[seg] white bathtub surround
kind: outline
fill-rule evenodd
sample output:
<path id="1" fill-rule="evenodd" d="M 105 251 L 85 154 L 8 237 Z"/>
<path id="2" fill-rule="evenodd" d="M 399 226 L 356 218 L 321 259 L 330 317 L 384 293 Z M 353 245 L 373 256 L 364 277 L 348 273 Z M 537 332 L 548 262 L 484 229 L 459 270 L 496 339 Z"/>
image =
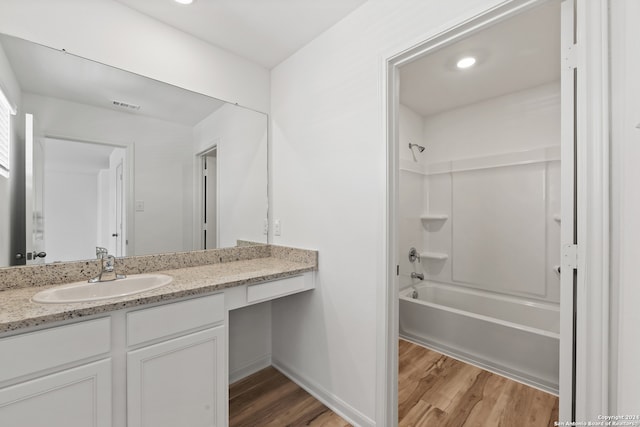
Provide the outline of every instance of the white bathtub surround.
<path id="1" fill-rule="evenodd" d="M 559 308 L 555 304 L 533 303 L 521 298 L 508 297 L 431 282 L 426 282 L 400 291 L 400 336 L 464 361 L 554 394 L 558 394 L 559 342 Z M 413 289 L 417 290 L 418 298 L 412 298 Z"/>
<path id="2" fill-rule="evenodd" d="M 541 301 L 559 303 L 559 277 L 553 268 L 560 264 L 560 223 L 554 220 L 560 213 L 559 82 L 545 84 L 428 116 L 422 117 L 402 104 L 400 110 L 400 138 L 422 134 L 422 144 L 429 147 L 420 163 L 404 157 L 400 146 L 400 272 L 407 277 L 412 271 L 424 272 L 427 279 Z M 420 264 L 410 265 L 404 254 L 411 245 L 426 255 Z"/>
<path id="3" fill-rule="evenodd" d="M 429 191 L 424 196 L 429 210 L 448 218 L 437 220 L 423 220 L 423 215 L 413 220 L 422 222 L 422 251 L 441 255 L 432 257 L 432 261 L 442 261 L 441 264 L 430 262 L 420 264 L 426 275 L 433 280 L 556 303 L 559 301 L 559 280 L 552 267 L 560 263 L 559 244 L 560 224 L 554 219 L 559 211 L 559 154 L 556 147 L 523 152 L 436 164 L 437 173 L 431 173 L 425 177 Z"/>

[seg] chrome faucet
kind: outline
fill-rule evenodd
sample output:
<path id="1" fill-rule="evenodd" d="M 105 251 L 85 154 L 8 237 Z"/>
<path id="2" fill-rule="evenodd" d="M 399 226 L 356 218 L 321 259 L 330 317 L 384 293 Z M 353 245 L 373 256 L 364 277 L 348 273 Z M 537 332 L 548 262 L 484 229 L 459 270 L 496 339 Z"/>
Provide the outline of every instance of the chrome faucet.
<path id="1" fill-rule="evenodd" d="M 109 255 L 107 249 L 102 247 L 96 247 L 96 254 L 97 258 L 101 260 L 101 270 L 99 275 L 95 277 L 88 280 L 89 283 L 94 283 L 108 281 L 112 281 L 118 279 L 123 279 L 127 277 L 125 275 L 117 274 L 115 270 L 115 258 L 113 255 Z"/>
<path id="2" fill-rule="evenodd" d="M 411 274 L 411 278 L 414 279 L 424 280 L 424 275 L 425 274 L 421 273 L 412 272 Z"/>

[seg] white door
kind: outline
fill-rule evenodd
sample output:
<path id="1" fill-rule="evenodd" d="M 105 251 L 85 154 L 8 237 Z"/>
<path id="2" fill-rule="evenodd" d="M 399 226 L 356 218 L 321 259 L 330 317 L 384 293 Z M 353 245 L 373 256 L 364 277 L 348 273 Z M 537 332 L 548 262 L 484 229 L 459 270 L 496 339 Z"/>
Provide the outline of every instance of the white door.
<path id="1" fill-rule="evenodd" d="M 42 146 L 42 139 L 37 131 L 32 114 L 25 114 L 25 216 L 26 260 L 27 264 L 44 264 L 46 255 L 45 248 L 44 215 L 44 150 Z"/>
<path id="2" fill-rule="evenodd" d="M 111 364 L 109 359 L 67 370 L 1 389 L 0 390 L 0 426 L 59 427 L 111 427 Z"/>
<path id="3" fill-rule="evenodd" d="M 128 352 L 127 357 L 127 409 L 128 427 L 167 427 L 184 426 L 197 427 L 226 426 L 226 384 L 224 358 L 224 326 L 220 326 Z"/>

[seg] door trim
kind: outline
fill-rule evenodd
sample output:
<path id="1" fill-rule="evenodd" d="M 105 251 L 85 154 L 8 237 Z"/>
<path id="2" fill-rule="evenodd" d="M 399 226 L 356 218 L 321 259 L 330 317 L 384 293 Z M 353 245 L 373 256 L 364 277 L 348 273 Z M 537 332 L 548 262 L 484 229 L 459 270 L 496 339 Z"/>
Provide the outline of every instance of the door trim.
<path id="1" fill-rule="evenodd" d="M 609 414 L 609 307 L 610 273 L 610 173 L 609 169 L 610 145 L 609 101 L 610 97 L 609 74 L 609 37 L 608 18 L 609 0 L 577 0 L 576 24 L 577 28 L 577 65 L 579 72 L 577 87 L 577 178 L 578 262 L 577 295 L 576 378 L 576 421 L 597 420 L 598 415 Z"/>

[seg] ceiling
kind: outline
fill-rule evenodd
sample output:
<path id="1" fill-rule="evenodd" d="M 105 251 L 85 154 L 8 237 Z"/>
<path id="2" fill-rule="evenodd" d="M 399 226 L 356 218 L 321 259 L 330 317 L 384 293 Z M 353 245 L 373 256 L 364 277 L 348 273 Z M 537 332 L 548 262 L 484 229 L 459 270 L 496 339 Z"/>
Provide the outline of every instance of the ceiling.
<path id="1" fill-rule="evenodd" d="M 218 46 L 270 69 L 281 62 L 367 1 L 365 0 L 196 0 L 189 6 L 180 5 L 171 0 L 116 0 L 119 2 L 142 13 L 212 44 Z"/>
<path id="2" fill-rule="evenodd" d="M 501 22 L 402 67 L 400 71 L 400 102 L 424 117 L 495 97 L 537 86 L 560 79 L 560 1 L 552 1 Z M 462 70 L 457 68 L 456 63 L 461 57 L 470 55 L 477 57 L 476 66 Z"/>
<path id="3" fill-rule="evenodd" d="M 0 35 L 0 42 L 23 91 L 112 110 L 145 116 L 193 127 L 225 103 L 219 100 L 125 71 L 10 36 Z M 113 106 L 113 100 L 141 106 L 139 110 Z"/>

